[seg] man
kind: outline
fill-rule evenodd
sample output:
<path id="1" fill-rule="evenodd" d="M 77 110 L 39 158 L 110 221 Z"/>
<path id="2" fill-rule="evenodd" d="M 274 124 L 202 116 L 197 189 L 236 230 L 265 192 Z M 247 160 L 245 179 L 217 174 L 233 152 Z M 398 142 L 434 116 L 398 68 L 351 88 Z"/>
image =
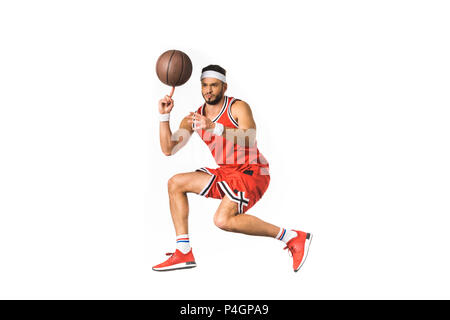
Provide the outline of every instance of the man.
<path id="1" fill-rule="evenodd" d="M 259 151 L 256 144 L 256 127 L 250 106 L 244 101 L 225 96 L 227 88 L 226 71 L 218 65 L 210 65 L 202 69 L 201 82 L 202 94 L 205 102 L 196 112 L 192 112 L 182 120 L 178 131 L 172 135 L 169 123 L 170 113 L 174 106 L 174 102 L 171 96 L 166 96 L 159 101 L 160 123 L 160 143 L 163 153 L 168 156 L 173 154 L 185 145 L 195 130 L 210 149 L 219 167 L 215 169 L 201 168 L 193 172 L 176 174 L 168 180 L 168 188 L 171 214 L 176 234 L 176 251 L 164 262 L 152 268 L 156 271 L 164 271 L 191 268 L 196 266 L 189 240 L 188 227 L 188 202 L 187 193 L 193 193 L 222 200 L 214 216 L 214 224 L 223 230 L 259 236 L 273 237 L 286 243 L 286 247 L 292 254 L 294 271 L 298 271 L 305 261 L 312 235 L 301 231 L 284 229 L 263 221 L 255 216 L 245 214 L 264 194 L 270 182 L 269 166 L 265 158 Z"/>

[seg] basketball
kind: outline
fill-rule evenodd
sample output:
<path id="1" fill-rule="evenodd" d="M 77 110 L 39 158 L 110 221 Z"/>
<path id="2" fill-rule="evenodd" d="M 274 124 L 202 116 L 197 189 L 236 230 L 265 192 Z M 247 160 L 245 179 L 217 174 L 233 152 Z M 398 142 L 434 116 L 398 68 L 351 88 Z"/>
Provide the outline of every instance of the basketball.
<path id="1" fill-rule="evenodd" d="M 190 59 L 184 52 L 177 50 L 168 50 L 161 55 L 158 59 L 156 65 L 156 72 L 159 79 L 165 84 L 174 87 L 182 85 L 188 81 L 191 75 L 192 71 L 192 63 Z"/>

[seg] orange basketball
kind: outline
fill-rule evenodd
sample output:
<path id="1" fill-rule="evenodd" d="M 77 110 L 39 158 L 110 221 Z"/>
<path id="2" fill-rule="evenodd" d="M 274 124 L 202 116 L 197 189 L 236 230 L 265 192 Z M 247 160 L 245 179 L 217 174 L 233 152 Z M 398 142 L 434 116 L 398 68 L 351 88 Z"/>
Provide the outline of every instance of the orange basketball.
<path id="1" fill-rule="evenodd" d="M 168 50 L 161 55 L 158 59 L 156 65 L 156 72 L 159 79 L 165 84 L 174 87 L 182 85 L 188 81 L 192 73 L 192 63 L 189 57 L 184 52 L 177 50 Z"/>

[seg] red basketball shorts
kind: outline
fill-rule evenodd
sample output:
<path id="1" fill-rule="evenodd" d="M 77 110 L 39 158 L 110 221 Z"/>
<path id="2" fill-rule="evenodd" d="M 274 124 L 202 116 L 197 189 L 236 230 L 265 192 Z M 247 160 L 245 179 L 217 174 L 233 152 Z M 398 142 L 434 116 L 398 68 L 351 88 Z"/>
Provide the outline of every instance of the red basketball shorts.
<path id="1" fill-rule="evenodd" d="M 263 195 L 267 189 L 270 181 L 269 168 L 258 165 L 249 165 L 246 164 L 237 166 L 225 166 L 214 169 L 208 168 L 202 168 L 195 170 L 207 173 L 212 176 L 203 189 L 199 194 L 208 198 L 222 199 L 226 195 L 232 201 L 238 203 L 238 214 L 244 213 L 252 207 Z"/>

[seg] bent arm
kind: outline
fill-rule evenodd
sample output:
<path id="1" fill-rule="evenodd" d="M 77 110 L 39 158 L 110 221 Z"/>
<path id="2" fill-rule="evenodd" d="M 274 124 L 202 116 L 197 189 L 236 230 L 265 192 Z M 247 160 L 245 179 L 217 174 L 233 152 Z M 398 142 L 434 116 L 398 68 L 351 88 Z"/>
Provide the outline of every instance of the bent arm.
<path id="1" fill-rule="evenodd" d="M 160 144 L 162 152 L 167 156 L 173 155 L 185 145 L 188 141 L 193 131 L 187 121 L 187 116 L 181 122 L 179 128 L 176 132 L 172 134 L 169 121 L 160 122 Z"/>
<path id="2" fill-rule="evenodd" d="M 240 100 L 235 102 L 232 109 L 232 114 L 238 123 L 238 128 L 234 128 L 224 127 L 223 136 L 228 140 L 243 147 L 251 147 L 255 144 L 256 140 L 256 126 L 250 106 L 245 102 Z"/>
<path id="3" fill-rule="evenodd" d="M 221 124 L 217 124 L 207 117 L 200 114 L 191 112 L 189 116 L 188 122 L 191 126 L 193 124 L 196 129 L 202 129 L 213 134 L 220 134 L 223 137 L 234 144 L 237 144 L 243 147 L 253 147 L 256 141 L 256 125 L 249 105 L 243 101 L 237 101 L 233 106 L 232 113 L 233 117 L 238 121 L 238 128 L 234 128 L 224 127 L 222 133 L 219 133 L 220 129 L 217 125 L 224 126 Z M 219 129 L 218 132 L 216 133 L 216 129 Z"/>

